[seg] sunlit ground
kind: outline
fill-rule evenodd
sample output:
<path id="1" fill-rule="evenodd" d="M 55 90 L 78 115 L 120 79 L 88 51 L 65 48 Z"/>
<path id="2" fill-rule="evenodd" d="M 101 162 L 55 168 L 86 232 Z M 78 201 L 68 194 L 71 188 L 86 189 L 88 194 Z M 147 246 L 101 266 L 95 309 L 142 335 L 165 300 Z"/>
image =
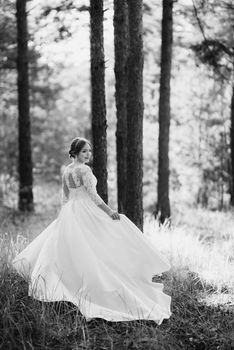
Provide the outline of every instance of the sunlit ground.
<path id="1" fill-rule="evenodd" d="M 188 210 L 185 212 L 186 220 L 178 226 L 170 228 L 166 225 L 159 227 L 158 222 L 150 218 L 146 218 L 145 223 L 145 233 L 150 240 L 167 256 L 171 264 L 171 273 L 178 276 L 182 274 L 185 279 L 187 273 L 194 273 L 195 278 L 194 283 L 199 283 L 203 285 L 206 290 L 209 286 L 212 290 L 212 294 L 205 296 L 204 301 L 210 304 L 228 304 L 234 306 L 234 215 L 231 213 L 215 212 L 211 212 L 207 210 L 198 209 L 196 210 Z"/>

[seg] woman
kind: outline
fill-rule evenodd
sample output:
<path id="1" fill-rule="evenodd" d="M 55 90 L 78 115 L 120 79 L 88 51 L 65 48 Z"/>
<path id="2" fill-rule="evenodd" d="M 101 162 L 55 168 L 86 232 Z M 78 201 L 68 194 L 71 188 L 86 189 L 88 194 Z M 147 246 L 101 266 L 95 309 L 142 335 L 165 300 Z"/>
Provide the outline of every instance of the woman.
<path id="1" fill-rule="evenodd" d="M 13 264 L 18 273 L 29 280 L 29 294 L 36 299 L 47 302 L 56 301 L 68 301 L 78 306 L 81 312 L 87 320 L 97 317 L 112 321 L 127 321 L 139 319 L 153 320 L 159 324 L 165 319 L 170 317 L 170 296 L 163 293 L 163 284 L 152 282 L 152 275 L 160 274 L 170 268 L 168 263 L 144 236 L 140 230 L 124 215 L 112 210 L 101 198 L 97 193 L 96 188 L 97 181 L 89 166 L 85 164 L 90 160 L 91 152 L 91 146 L 89 141 L 83 138 L 75 138 L 72 143 L 69 154 L 73 161 L 66 167 L 62 177 L 63 189 L 63 205 L 57 219 L 53 222 L 14 259 Z"/>

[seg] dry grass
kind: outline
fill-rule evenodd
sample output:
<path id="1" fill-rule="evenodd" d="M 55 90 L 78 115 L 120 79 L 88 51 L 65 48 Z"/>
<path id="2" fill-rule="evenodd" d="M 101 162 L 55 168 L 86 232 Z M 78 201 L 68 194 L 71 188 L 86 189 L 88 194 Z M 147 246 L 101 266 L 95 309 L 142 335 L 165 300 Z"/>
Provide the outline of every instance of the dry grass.
<path id="1" fill-rule="evenodd" d="M 50 222 L 54 219 L 58 211 L 58 205 L 52 205 L 58 202 L 58 191 L 54 188 L 54 196 L 47 200 L 51 186 L 42 189 L 38 186 L 36 194 L 37 208 L 37 213 L 26 216 L 20 214 L 16 211 L 6 208 L 1 211 L 0 242 L 1 255 L 0 260 L 0 349 L 100 349 L 142 349 L 146 350 L 157 349 L 199 349 L 217 349 L 230 350 L 234 348 L 234 276 L 233 272 L 234 264 L 234 221 L 232 213 L 223 213 L 198 210 L 183 210 L 183 215 L 178 214 L 174 221 L 176 226 L 171 228 L 165 226 L 159 227 L 157 222 L 147 217 L 145 221 L 145 234 L 170 260 L 173 269 L 154 280 L 162 280 L 165 286 L 165 291 L 172 295 L 172 316 L 159 327 L 153 321 L 110 322 L 100 319 L 95 319 L 87 323 L 76 307 L 68 303 L 42 303 L 27 297 L 27 283 L 14 272 L 11 267 L 11 259 Z"/>

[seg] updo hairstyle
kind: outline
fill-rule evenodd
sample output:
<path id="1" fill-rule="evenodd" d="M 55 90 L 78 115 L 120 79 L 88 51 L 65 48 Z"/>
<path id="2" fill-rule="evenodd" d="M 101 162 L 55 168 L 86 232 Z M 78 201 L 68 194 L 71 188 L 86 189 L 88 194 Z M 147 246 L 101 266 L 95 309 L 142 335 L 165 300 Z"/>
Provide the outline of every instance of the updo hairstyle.
<path id="1" fill-rule="evenodd" d="M 85 145 L 86 144 L 88 143 L 91 146 L 90 142 L 87 139 L 79 137 L 76 137 L 72 142 L 70 147 L 69 154 L 70 158 L 75 158 L 79 153 Z"/>

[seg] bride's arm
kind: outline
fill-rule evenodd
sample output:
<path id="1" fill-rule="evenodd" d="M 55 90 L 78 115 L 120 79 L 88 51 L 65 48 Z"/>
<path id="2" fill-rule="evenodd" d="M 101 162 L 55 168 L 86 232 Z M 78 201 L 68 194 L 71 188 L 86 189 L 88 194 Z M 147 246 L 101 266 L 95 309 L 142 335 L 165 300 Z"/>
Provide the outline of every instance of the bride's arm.
<path id="1" fill-rule="evenodd" d="M 104 203 L 98 205 L 98 206 L 110 216 L 112 217 L 112 216 L 116 214 L 116 212 L 112 210 L 109 206 L 105 204 L 105 202 L 102 202 Z"/>
<path id="2" fill-rule="evenodd" d="M 82 169 L 82 180 L 85 187 L 92 200 L 105 212 L 114 219 L 119 219 L 119 214 L 110 208 L 102 199 L 98 194 L 96 190 L 96 185 L 94 184 L 92 171 L 89 166 L 84 166 L 84 169 Z"/>
<path id="3" fill-rule="evenodd" d="M 68 201 L 69 197 L 69 188 L 67 186 L 65 179 L 65 175 L 63 172 L 62 181 L 62 188 L 61 203 L 63 205 Z"/>

